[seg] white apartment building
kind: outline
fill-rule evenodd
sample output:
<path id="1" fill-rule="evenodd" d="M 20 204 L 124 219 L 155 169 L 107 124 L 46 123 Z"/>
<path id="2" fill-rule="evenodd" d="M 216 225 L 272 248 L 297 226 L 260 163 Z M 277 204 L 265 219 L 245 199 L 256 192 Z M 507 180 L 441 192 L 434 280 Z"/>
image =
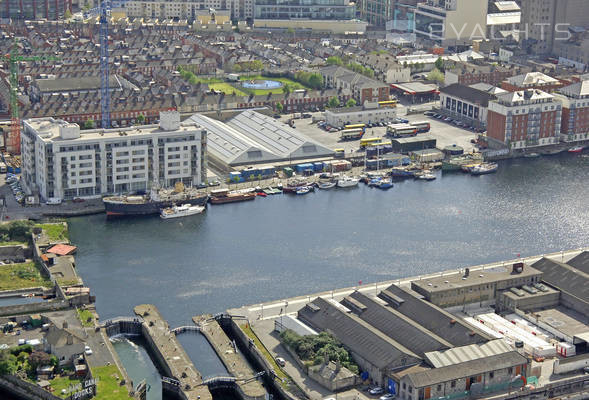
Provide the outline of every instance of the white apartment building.
<path id="1" fill-rule="evenodd" d="M 113 8 L 123 9 L 128 17 L 137 17 L 166 19 L 173 18 L 186 19 L 190 21 L 196 20 L 199 11 L 207 11 L 211 9 L 218 10 L 230 10 L 232 20 L 245 20 L 253 18 L 253 0 L 183 0 L 177 1 L 155 0 L 133 0 L 125 2 L 113 2 Z"/>
<path id="2" fill-rule="evenodd" d="M 21 182 L 26 193 L 33 194 L 37 192 L 42 199 L 54 198 L 67 199 L 146 190 L 155 184 L 164 187 L 170 187 L 179 182 L 189 185 L 197 185 L 206 180 L 206 130 L 193 122 L 181 123 L 179 113 L 175 111 L 160 112 L 160 125 L 148 125 L 116 129 L 103 129 L 81 130 L 78 125 L 49 117 L 28 119 L 23 121 L 24 128 L 21 134 L 22 176 Z"/>
<path id="3" fill-rule="evenodd" d="M 378 103 L 374 104 L 367 103 L 366 106 L 346 107 L 331 109 L 327 109 L 325 112 L 325 119 L 326 123 L 332 126 L 341 126 L 353 124 L 386 123 L 393 121 L 397 115 L 396 107 L 378 107 Z"/>
<path id="4" fill-rule="evenodd" d="M 443 46 L 449 46 L 470 44 L 474 39 L 485 39 L 487 30 L 487 20 L 488 0 L 427 0 L 426 2 L 418 3 L 415 12 L 415 31 L 418 35 L 439 43 Z"/>

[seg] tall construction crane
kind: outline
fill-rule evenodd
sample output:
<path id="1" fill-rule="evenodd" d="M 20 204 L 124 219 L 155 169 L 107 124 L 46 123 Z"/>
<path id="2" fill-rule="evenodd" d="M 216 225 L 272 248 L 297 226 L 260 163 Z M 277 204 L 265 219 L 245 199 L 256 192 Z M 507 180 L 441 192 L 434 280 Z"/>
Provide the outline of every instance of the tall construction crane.
<path id="1" fill-rule="evenodd" d="M 102 128 L 111 128 L 110 115 L 110 97 L 109 74 L 108 36 L 108 20 L 110 16 L 111 6 L 111 2 L 108 0 L 103 0 L 100 4 L 100 67 L 101 89 L 101 124 Z"/>
<path id="2" fill-rule="evenodd" d="M 9 90 L 10 92 L 11 126 L 8 137 L 4 133 L 4 143 L 6 148 L 9 153 L 17 155 L 20 154 L 20 133 L 21 123 L 19 114 L 18 91 L 18 86 L 19 82 L 18 77 L 18 63 L 22 61 L 36 61 L 57 60 L 59 58 L 42 56 L 24 56 L 18 55 L 18 41 L 16 37 L 15 39 L 10 53 L 1 57 L 3 61 L 8 62 L 9 66 L 10 76 L 9 80 L 10 86 Z"/>

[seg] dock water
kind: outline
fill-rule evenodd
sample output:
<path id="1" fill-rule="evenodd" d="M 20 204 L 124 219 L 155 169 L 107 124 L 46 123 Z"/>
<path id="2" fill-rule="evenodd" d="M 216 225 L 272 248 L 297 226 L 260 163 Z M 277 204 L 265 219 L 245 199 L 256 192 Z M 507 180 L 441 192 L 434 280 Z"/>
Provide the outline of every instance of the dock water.
<path id="1" fill-rule="evenodd" d="M 203 380 L 201 374 L 195 367 L 167 323 L 154 305 L 145 304 L 134 307 L 134 312 L 143 319 L 142 330 L 145 338 L 167 376 L 162 381 L 164 391 L 174 393 L 180 398 L 186 400 L 212 400 L 212 395 L 207 386 L 203 384 Z"/>

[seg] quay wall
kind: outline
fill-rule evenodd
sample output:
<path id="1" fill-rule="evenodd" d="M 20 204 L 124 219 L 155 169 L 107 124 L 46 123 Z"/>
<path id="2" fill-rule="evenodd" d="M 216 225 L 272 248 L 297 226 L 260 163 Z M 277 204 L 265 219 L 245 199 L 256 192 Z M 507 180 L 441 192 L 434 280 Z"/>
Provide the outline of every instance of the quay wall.
<path id="1" fill-rule="evenodd" d="M 258 350 L 251 339 L 243 331 L 235 320 L 228 315 L 219 321 L 220 324 L 228 334 L 228 336 L 235 340 L 240 347 L 243 353 L 247 355 L 250 361 L 256 369 L 266 371 L 264 378 L 266 384 L 274 390 L 278 394 L 280 398 L 288 400 L 299 400 L 302 398 L 293 395 L 287 391 L 282 387 L 273 367 L 266 359 L 264 355 Z M 305 393 L 299 389 L 301 395 L 307 398 Z"/>
<path id="2" fill-rule="evenodd" d="M 214 320 L 206 323 L 199 332 L 205 337 L 224 365 L 228 372 L 236 378 L 249 378 L 254 376 L 255 372 L 237 353 L 233 351 L 233 346 L 230 339 L 226 334 L 218 321 Z M 264 400 L 266 392 L 259 381 L 252 381 L 248 383 L 237 381 L 220 383 L 226 387 L 236 391 L 240 399 L 245 400 Z M 193 322 L 198 322 L 211 316 L 193 317 Z M 228 351 L 223 350 L 228 349 Z"/>
<path id="3" fill-rule="evenodd" d="M 60 398 L 34 384 L 23 380 L 13 375 L 0 376 L 0 388 L 12 395 L 15 399 L 24 400 L 61 400 Z"/>
<path id="4" fill-rule="evenodd" d="M 63 300 L 59 300 L 57 301 L 52 301 L 35 303 L 16 305 L 0 307 L 0 316 L 10 316 L 24 314 L 32 314 L 46 312 L 57 311 L 67 309 L 70 307 L 70 302 Z"/>

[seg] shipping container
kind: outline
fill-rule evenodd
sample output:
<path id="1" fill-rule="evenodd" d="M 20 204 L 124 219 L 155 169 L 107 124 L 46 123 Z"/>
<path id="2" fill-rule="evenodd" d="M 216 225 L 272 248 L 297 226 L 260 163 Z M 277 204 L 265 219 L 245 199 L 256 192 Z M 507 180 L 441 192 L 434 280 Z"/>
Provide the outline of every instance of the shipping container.
<path id="1" fill-rule="evenodd" d="M 292 168 L 288 167 L 285 167 L 283 170 L 286 176 L 288 177 L 292 177 L 294 172 Z"/>
<path id="2" fill-rule="evenodd" d="M 322 162 L 315 162 L 316 163 L 313 163 L 314 169 L 315 170 L 313 171 L 320 172 L 324 170 L 324 163 Z"/>

